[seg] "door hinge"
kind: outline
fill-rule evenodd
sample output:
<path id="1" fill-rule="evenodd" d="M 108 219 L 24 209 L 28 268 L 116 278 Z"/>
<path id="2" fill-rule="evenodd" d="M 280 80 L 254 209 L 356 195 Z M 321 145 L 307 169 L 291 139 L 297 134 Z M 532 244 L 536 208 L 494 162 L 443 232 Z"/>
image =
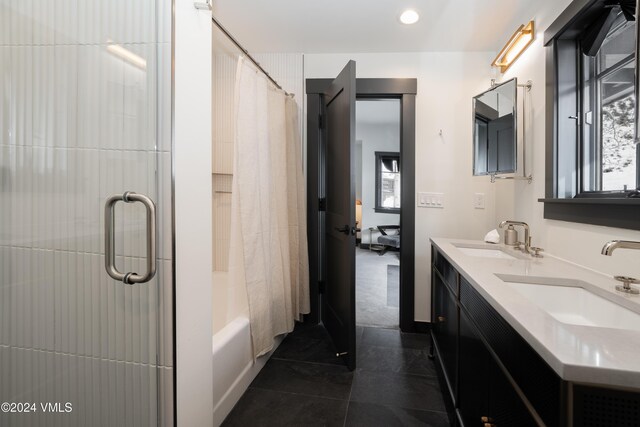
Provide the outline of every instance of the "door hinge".
<path id="1" fill-rule="evenodd" d="M 324 129 L 324 122 L 323 115 L 319 114 L 318 119 L 318 125 L 319 129 Z"/>
<path id="2" fill-rule="evenodd" d="M 326 211 L 326 198 L 319 198 L 318 201 L 318 210 L 321 211 Z"/>
<path id="3" fill-rule="evenodd" d="M 324 294 L 325 292 L 325 283 L 324 281 L 320 281 L 319 280 L 318 285 L 319 294 Z"/>

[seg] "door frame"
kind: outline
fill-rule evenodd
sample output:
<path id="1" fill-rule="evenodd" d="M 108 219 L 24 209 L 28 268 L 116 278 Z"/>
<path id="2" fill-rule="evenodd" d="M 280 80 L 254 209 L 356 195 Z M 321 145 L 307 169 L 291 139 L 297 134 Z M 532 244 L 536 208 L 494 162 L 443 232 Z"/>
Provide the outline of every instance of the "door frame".
<path id="1" fill-rule="evenodd" d="M 400 99 L 401 105 L 400 168 L 402 177 L 400 222 L 401 226 L 399 301 L 399 327 L 404 332 L 414 332 L 422 329 L 419 322 L 415 321 L 415 156 L 415 100 L 417 92 L 417 78 L 357 78 L 356 83 L 356 99 Z M 333 79 L 327 79 L 306 79 L 307 111 L 307 231 L 308 238 L 311 312 L 305 319 L 311 323 L 320 323 L 322 284 L 326 274 L 324 231 L 324 215 L 320 205 L 325 195 L 324 181 L 325 165 L 325 148 L 322 118 L 324 116 L 322 95 Z"/>

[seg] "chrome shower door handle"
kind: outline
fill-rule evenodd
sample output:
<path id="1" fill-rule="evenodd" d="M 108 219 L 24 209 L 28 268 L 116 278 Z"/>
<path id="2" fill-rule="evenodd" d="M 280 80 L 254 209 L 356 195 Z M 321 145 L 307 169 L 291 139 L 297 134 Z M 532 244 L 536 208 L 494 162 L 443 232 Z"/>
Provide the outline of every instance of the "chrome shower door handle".
<path id="1" fill-rule="evenodd" d="M 108 275 L 114 279 L 122 282 L 126 284 L 145 283 L 152 279 L 155 275 L 157 267 L 156 260 L 156 208 L 154 203 L 151 199 L 144 195 L 131 192 L 126 192 L 121 195 L 115 195 L 108 198 L 105 204 L 105 268 Z M 144 276 L 134 272 L 123 273 L 118 270 L 115 264 L 115 220 L 114 213 L 115 205 L 121 201 L 128 203 L 140 202 L 145 206 L 147 217 L 146 216 L 147 234 L 147 261 L 146 266 L 147 270 Z"/>

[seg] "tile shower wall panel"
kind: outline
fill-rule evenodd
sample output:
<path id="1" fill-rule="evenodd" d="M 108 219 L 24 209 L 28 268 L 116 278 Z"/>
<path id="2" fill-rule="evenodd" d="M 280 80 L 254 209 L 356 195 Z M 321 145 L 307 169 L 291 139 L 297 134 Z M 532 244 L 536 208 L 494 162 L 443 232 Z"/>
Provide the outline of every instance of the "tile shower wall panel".
<path id="1" fill-rule="evenodd" d="M 213 95 L 212 99 L 213 125 L 212 129 L 213 201 L 212 211 L 213 217 L 213 261 L 214 271 L 227 271 L 228 267 L 230 238 L 231 186 L 232 181 L 234 140 L 235 128 L 234 124 L 235 110 L 235 77 L 238 58 L 236 54 L 223 51 L 214 41 L 214 49 L 222 50 L 213 54 Z M 222 36 L 218 32 L 214 32 L 214 37 Z"/>
<path id="2" fill-rule="evenodd" d="M 278 53 L 276 54 L 256 54 L 255 57 L 283 88 L 289 93 L 294 95 L 298 108 L 299 125 L 301 141 L 304 141 L 304 124 L 306 120 L 304 113 L 305 102 L 304 79 L 304 54 Z"/>
<path id="3" fill-rule="evenodd" d="M 171 43 L 164 43 L 158 46 L 158 72 L 157 76 L 158 84 L 157 92 L 158 100 L 158 111 L 157 116 L 159 121 L 157 128 L 159 133 L 157 142 L 159 151 L 166 152 L 171 152 L 172 130 L 171 112 L 172 104 L 172 89 L 171 80 L 172 64 Z"/>
<path id="4" fill-rule="evenodd" d="M 9 421 L 6 425 L 89 426 L 99 425 L 120 426 L 158 426 L 158 405 L 154 391 L 158 386 L 158 372 L 154 366 L 102 360 L 63 354 L 54 354 L 33 350 L 0 348 L 1 364 L 11 366 L 11 372 L 3 380 L 0 392 L 15 391 L 23 396 L 28 396 L 38 402 L 71 402 L 73 412 L 49 415 L 40 411 L 25 418 L 24 414 L 5 415 L 2 421 Z"/>
<path id="5" fill-rule="evenodd" d="M 49 17 L 49 24 L 53 23 L 54 41 L 56 45 L 68 45 L 79 44 L 78 35 L 78 31 L 80 20 L 78 5 L 80 2 L 77 0 L 56 0 L 52 13 Z"/>
<path id="6" fill-rule="evenodd" d="M 0 76 L 3 76 L 0 80 L 0 145 L 8 145 L 10 140 L 10 123 L 11 115 L 10 104 L 11 94 L 10 90 L 11 86 L 11 82 L 10 78 L 11 72 L 11 48 L 4 46 L 0 46 Z"/>
<path id="7" fill-rule="evenodd" d="M 171 1 L 159 0 L 126 1 L 62 0 L 51 2 L 32 0 L 0 0 L 0 377 L 0 400 L 67 401 L 74 403 L 74 413 L 11 419 L 0 413 L 0 425 L 173 425 L 173 303 L 171 245 Z M 111 280 L 104 271 L 103 205 L 107 196 L 128 190 L 144 193 L 156 201 L 158 216 L 158 273 L 151 283 L 129 286 Z M 118 204 L 116 211 L 116 260 L 120 270 L 143 272 L 145 268 L 145 213 L 139 204 Z"/>
<path id="8" fill-rule="evenodd" d="M 5 346 L 10 345 L 10 328 L 12 324 L 10 321 L 11 317 L 11 288 L 5 284 L 11 283 L 11 276 L 12 272 L 10 268 L 11 264 L 10 249 L 4 246 L 0 246 L 0 350 Z M 6 372 L 1 364 L 1 358 L 0 361 L 0 372 Z"/>
<path id="9" fill-rule="evenodd" d="M 159 231 L 162 236 L 171 236 L 172 232 L 172 212 L 171 208 L 172 186 L 172 177 L 171 166 L 172 156 L 170 152 L 159 152 L 157 155 L 157 168 L 159 199 L 165 201 L 158 205 L 158 223 Z M 169 261 L 172 257 L 172 239 L 168 238 L 158 240 L 158 258 Z"/>
<path id="10" fill-rule="evenodd" d="M 213 179 L 213 219 L 214 241 L 214 269 L 217 271 L 226 271 L 228 263 L 230 239 L 231 207 L 231 196 L 233 176 L 230 174 L 214 174 Z"/>
<path id="11" fill-rule="evenodd" d="M 238 56 L 227 52 L 213 54 L 213 124 L 212 128 L 213 142 L 213 174 L 226 174 L 231 175 L 233 171 L 233 156 L 235 128 L 234 124 L 235 112 L 235 84 Z"/>

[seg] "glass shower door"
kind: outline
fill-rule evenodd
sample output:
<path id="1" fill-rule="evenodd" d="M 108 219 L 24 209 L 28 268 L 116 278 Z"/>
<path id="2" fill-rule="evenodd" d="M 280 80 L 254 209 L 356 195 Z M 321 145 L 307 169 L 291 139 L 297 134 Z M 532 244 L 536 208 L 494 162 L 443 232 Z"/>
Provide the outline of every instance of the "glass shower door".
<path id="1" fill-rule="evenodd" d="M 113 1 L 81 0 L 0 0 L 0 383 L 0 426 L 152 426 L 173 424 L 173 364 L 170 141 L 171 76 L 171 0 Z"/>

